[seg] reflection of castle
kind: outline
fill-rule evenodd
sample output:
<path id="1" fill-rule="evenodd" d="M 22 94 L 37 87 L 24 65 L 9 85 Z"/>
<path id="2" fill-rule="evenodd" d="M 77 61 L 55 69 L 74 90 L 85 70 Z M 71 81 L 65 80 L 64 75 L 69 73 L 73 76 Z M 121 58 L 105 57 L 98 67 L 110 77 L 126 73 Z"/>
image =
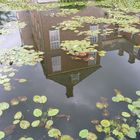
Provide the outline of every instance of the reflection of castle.
<path id="1" fill-rule="evenodd" d="M 52 12 L 53 11 L 44 12 L 46 11 L 39 12 L 35 11 L 31 11 L 26 13 L 29 17 L 28 21 L 31 17 L 31 22 L 30 24 L 32 28 L 32 31 L 27 26 L 28 29 L 21 31 L 22 35 L 26 32 L 31 32 L 36 46 L 38 49 L 45 52 L 45 58 L 42 64 L 43 69 L 46 76 L 48 78 L 66 87 L 66 93 L 67 97 L 69 97 L 73 96 L 73 90 L 74 86 L 94 72 L 98 70 L 101 66 L 100 65 L 100 58 L 98 54 L 97 53 L 93 53 L 89 54 L 90 56 L 94 57 L 94 60 L 82 61 L 84 60 L 75 60 L 69 55 L 68 55 L 60 49 L 60 42 L 64 40 L 81 40 L 85 37 L 83 36 L 78 36 L 75 34 L 69 31 L 61 31 L 57 29 L 52 28 L 52 26 L 56 26 L 58 22 L 59 23 L 70 18 L 70 16 L 66 17 L 56 17 L 52 18 L 48 16 L 48 12 Z M 90 39 L 91 43 L 98 43 L 100 47 L 98 48 L 104 48 L 106 51 L 119 50 L 119 55 L 123 55 L 124 50 L 125 52 L 129 53 L 129 61 L 130 63 L 134 63 L 136 58 L 140 59 L 140 49 L 136 50 L 131 43 L 127 44 L 126 45 L 126 40 L 118 37 L 118 30 L 115 30 L 115 32 L 111 33 L 111 35 L 104 34 L 102 35 L 99 34 L 91 36 Z M 97 26 L 99 25 L 86 25 L 85 29 L 83 30 L 89 30 L 95 31 L 99 29 L 97 28 L 99 28 L 103 29 L 108 27 L 104 25 Z M 85 11 L 81 12 L 81 15 L 89 15 L 93 12 L 87 10 L 87 12 Z M 19 13 L 19 17 L 25 17 L 21 15 L 24 13 Z M 24 37 L 25 35 L 22 36 L 23 41 L 24 43 Z"/>

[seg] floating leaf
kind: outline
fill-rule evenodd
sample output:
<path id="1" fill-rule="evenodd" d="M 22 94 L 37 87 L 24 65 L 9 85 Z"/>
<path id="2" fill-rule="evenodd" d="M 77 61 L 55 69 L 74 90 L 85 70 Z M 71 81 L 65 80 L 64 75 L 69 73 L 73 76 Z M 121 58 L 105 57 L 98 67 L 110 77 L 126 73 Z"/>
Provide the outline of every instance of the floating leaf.
<path id="1" fill-rule="evenodd" d="M 19 140 L 35 140 L 33 138 L 29 137 L 23 137 L 19 138 Z"/>
<path id="2" fill-rule="evenodd" d="M 103 130 L 102 126 L 100 125 L 96 125 L 96 129 L 98 132 L 102 132 Z"/>
<path id="3" fill-rule="evenodd" d="M 74 140 L 71 136 L 67 135 L 62 135 L 64 136 L 61 136 L 60 140 Z"/>
<path id="4" fill-rule="evenodd" d="M 135 108 L 133 105 L 129 104 L 128 105 L 128 109 L 131 111 L 133 111 Z"/>
<path id="5" fill-rule="evenodd" d="M 110 125 L 110 121 L 108 120 L 102 120 L 101 123 L 102 126 L 105 127 L 109 127 Z"/>
<path id="6" fill-rule="evenodd" d="M 19 120 L 14 120 L 13 123 L 15 125 L 19 123 L 21 121 Z"/>
<path id="7" fill-rule="evenodd" d="M 127 136 L 133 139 L 135 139 L 137 135 L 136 134 L 136 128 L 134 127 L 130 127 L 129 132 L 128 131 Z"/>
<path id="8" fill-rule="evenodd" d="M 15 73 L 13 72 L 9 74 L 9 77 L 11 77 L 15 76 Z"/>
<path id="9" fill-rule="evenodd" d="M 53 124 L 53 121 L 52 120 L 48 120 L 46 123 L 45 128 L 50 129 L 50 128 Z"/>
<path id="10" fill-rule="evenodd" d="M 49 130 L 48 133 L 49 137 L 59 138 L 57 137 L 61 136 L 61 133 L 59 129 L 53 128 Z"/>
<path id="11" fill-rule="evenodd" d="M 0 140 L 4 138 L 5 137 L 5 133 L 2 131 L 0 131 Z"/>
<path id="12" fill-rule="evenodd" d="M 0 105 L 0 110 L 5 111 L 3 110 L 7 110 L 10 106 L 7 102 L 1 102 Z"/>
<path id="13" fill-rule="evenodd" d="M 3 112 L 4 111 L 0 110 L 0 116 L 2 116 Z"/>
<path id="14" fill-rule="evenodd" d="M 17 98 L 13 98 L 10 102 L 12 106 L 13 105 L 14 106 L 19 104 L 19 100 Z"/>
<path id="15" fill-rule="evenodd" d="M 87 138 L 87 140 L 97 140 L 97 137 L 95 133 L 89 132 Z"/>
<path id="16" fill-rule="evenodd" d="M 88 136 L 89 131 L 86 129 L 84 129 L 79 132 L 79 136 L 82 138 L 87 138 Z"/>
<path id="17" fill-rule="evenodd" d="M 128 112 L 122 112 L 122 116 L 127 118 L 131 116 Z"/>
<path id="18" fill-rule="evenodd" d="M 35 117 L 40 117 L 42 114 L 42 110 L 38 109 L 34 109 L 33 114 Z"/>
<path id="19" fill-rule="evenodd" d="M 48 116 L 53 117 L 51 116 L 55 116 L 59 113 L 59 109 L 54 108 L 56 109 L 50 108 L 49 108 L 48 112 Z"/>
<path id="20" fill-rule="evenodd" d="M 27 82 L 27 79 L 19 79 L 18 81 L 19 83 L 23 83 Z"/>
<path id="21" fill-rule="evenodd" d="M 31 126 L 34 127 L 38 127 L 40 123 L 40 120 L 36 120 L 32 122 Z"/>
<path id="22" fill-rule="evenodd" d="M 28 129 L 30 126 L 30 122 L 25 120 L 21 120 L 23 121 L 20 121 L 20 127 L 23 129 Z"/>
<path id="23" fill-rule="evenodd" d="M 97 101 L 96 106 L 98 109 L 103 109 L 104 108 L 104 104 L 99 102 L 98 103 Z"/>
<path id="24" fill-rule="evenodd" d="M 37 103 L 42 103 L 43 104 L 47 102 L 47 97 L 46 96 L 42 96 L 36 95 L 33 97 L 33 101 Z"/>
<path id="25" fill-rule="evenodd" d="M 18 99 L 20 102 L 24 102 L 27 101 L 27 97 L 25 96 L 19 96 Z"/>
<path id="26" fill-rule="evenodd" d="M 21 119 L 22 117 L 22 112 L 20 111 L 18 112 L 14 115 L 14 119 L 17 120 Z"/>
<path id="27" fill-rule="evenodd" d="M 104 139 L 106 140 L 116 140 L 112 137 L 109 136 Z"/>
<path id="28" fill-rule="evenodd" d="M 136 91 L 136 93 L 139 97 L 140 95 L 140 91 Z"/>

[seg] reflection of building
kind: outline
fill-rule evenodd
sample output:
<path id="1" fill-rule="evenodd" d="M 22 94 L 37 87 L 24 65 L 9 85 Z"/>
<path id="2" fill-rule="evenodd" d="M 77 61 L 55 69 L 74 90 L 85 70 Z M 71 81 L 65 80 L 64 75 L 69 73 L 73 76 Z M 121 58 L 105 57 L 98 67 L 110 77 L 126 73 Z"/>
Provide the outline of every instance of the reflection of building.
<path id="1" fill-rule="evenodd" d="M 100 64 L 100 58 L 98 54 L 96 53 L 91 53 L 87 55 L 94 57 L 94 60 L 82 61 L 84 60 L 78 60 L 72 59 L 72 56 L 68 55 L 63 51 L 60 49 L 60 45 L 61 41 L 66 40 L 83 40 L 84 36 L 78 36 L 74 33 L 70 31 L 62 31 L 58 29 L 51 28 L 64 20 L 68 20 L 71 16 L 63 17 L 53 17 L 53 18 L 49 16 L 48 12 L 50 13 L 53 11 L 40 11 L 42 12 L 34 11 L 30 11 L 32 12 L 28 13 L 31 19 L 30 28 L 32 28 L 32 36 L 35 43 L 35 46 L 40 50 L 45 52 L 45 58 L 43 62 L 42 61 L 42 66 L 45 74 L 47 78 L 57 82 L 66 87 L 66 93 L 67 97 L 69 97 L 73 96 L 73 90 L 74 86 L 91 74 L 96 71 L 101 67 Z M 99 49 L 103 48 L 104 50 L 108 51 L 119 50 L 119 55 L 123 55 L 123 52 L 127 52 L 129 55 L 129 62 L 132 63 L 135 61 L 135 58 L 139 58 L 140 54 L 140 50 L 134 50 L 133 44 L 129 43 L 129 45 L 127 44 L 125 39 L 118 37 L 118 31 L 116 28 L 115 32 L 111 33 L 111 35 L 109 35 L 103 32 L 102 35 L 98 34 L 91 36 L 90 39 L 91 43 L 98 43 L 99 45 Z M 85 30 L 97 31 L 100 27 L 100 29 L 108 28 L 108 26 L 104 25 L 86 25 L 84 29 Z M 85 16 L 86 15 L 93 16 L 92 12 L 87 10 L 88 11 L 83 11 L 79 14 Z M 98 12 L 98 11 L 95 12 L 96 17 Z M 27 32 L 27 35 L 29 30 L 27 30 L 23 33 Z M 100 16 L 103 15 L 100 11 Z M 23 37 L 23 41 L 24 43 L 24 39 Z"/>

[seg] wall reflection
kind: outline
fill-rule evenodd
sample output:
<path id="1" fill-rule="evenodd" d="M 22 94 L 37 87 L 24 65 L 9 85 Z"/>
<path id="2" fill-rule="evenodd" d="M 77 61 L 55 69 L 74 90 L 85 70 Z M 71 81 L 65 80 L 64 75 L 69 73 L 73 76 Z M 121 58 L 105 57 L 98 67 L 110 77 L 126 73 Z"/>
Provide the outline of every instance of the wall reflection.
<path id="1" fill-rule="evenodd" d="M 96 72 L 101 66 L 100 56 L 96 53 L 89 53 L 87 57 L 91 57 L 95 58 L 94 60 L 88 59 L 84 59 L 87 61 L 76 59 L 78 60 L 74 59 L 71 55 L 67 55 L 62 49 L 61 51 L 60 45 L 61 41 L 66 40 L 81 40 L 85 37 L 83 36 L 78 36 L 74 33 L 69 31 L 60 31 L 62 30 L 52 28 L 52 26 L 54 26 L 61 22 L 70 18 L 70 16 L 64 18 L 62 17 L 54 17 L 54 18 L 47 16 L 47 11 L 32 11 L 28 12 L 19 12 L 17 13 L 20 21 L 22 21 L 26 22 L 26 20 L 30 21 L 25 29 L 22 29 L 21 34 L 23 43 L 25 39 L 26 44 L 30 44 L 27 39 L 23 37 L 27 34 L 33 36 L 29 38 L 29 42 L 31 38 L 34 41 L 35 45 L 38 50 L 44 51 L 45 55 L 45 59 L 42 63 L 43 70 L 45 75 L 47 79 L 50 79 L 66 87 L 66 96 L 68 97 L 72 97 L 74 96 L 73 91 L 75 85 L 76 85 L 90 75 Z M 91 36 L 90 37 L 91 44 L 94 43 L 98 43 L 99 45 L 98 49 L 102 49 L 108 52 L 111 51 L 118 50 L 118 55 L 123 57 L 124 53 L 128 53 L 129 56 L 128 61 L 130 63 L 135 63 L 135 59 L 140 59 L 140 49 L 134 47 L 134 45 L 131 41 L 129 42 L 125 39 L 119 36 L 120 34 L 118 27 L 109 27 L 106 25 L 86 25 L 84 29 L 84 30 L 88 30 L 95 31 L 99 29 L 115 28 L 114 32 L 113 32 L 109 35 L 103 32 L 102 33 Z M 90 13 L 87 9 L 87 13 L 86 11 L 80 13 L 81 16 L 85 14 L 85 13 L 90 16 L 91 12 Z"/>

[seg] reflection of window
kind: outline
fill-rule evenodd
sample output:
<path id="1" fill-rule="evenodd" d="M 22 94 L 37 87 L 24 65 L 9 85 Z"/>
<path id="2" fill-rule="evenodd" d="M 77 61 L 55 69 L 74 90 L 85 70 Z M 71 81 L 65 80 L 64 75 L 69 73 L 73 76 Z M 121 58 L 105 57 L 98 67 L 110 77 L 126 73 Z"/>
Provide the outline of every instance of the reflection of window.
<path id="1" fill-rule="evenodd" d="M 49 33 L 50 41 L 50 45 L 52 49 L 56 49 L 60 48 L 60 31 L 58 30 L 50 30 Z"/>
<path id="2" fill-rule="evenodd" d="M 56 57 L 52 57 L 52 68 L 53 72 L 61 71 L 61 56 L 54 56 Z"/>
<path id="3" fill-rule="evenodd" d="M 94 35 L 90 37 L 91 43 L 97 43 L 98 41 L 98 35 Z M 93 31 L 97 31 L 98 29 L 98 25 L 92 25 L 91 27 L 90 25 L 90 30 Z"/>
<path id="4" fill-rule="evenodd" d="M 70 75 L 71 79 L 71 82 L 74 84 L 78 83 L 80 79 L 80 73 L 74 73 L 76 74 L 72 74 Z"/>
<path id="5" fill-rule="evenodd" d="M 95 65 L 96 64 L 97 52 L 91 52 L 90 54 L 89 52 L 89 57 L 93 57 L 95 59 L 93 60 L 89 60 L 88 63 L 89 67 L 91 65 Z"/>

